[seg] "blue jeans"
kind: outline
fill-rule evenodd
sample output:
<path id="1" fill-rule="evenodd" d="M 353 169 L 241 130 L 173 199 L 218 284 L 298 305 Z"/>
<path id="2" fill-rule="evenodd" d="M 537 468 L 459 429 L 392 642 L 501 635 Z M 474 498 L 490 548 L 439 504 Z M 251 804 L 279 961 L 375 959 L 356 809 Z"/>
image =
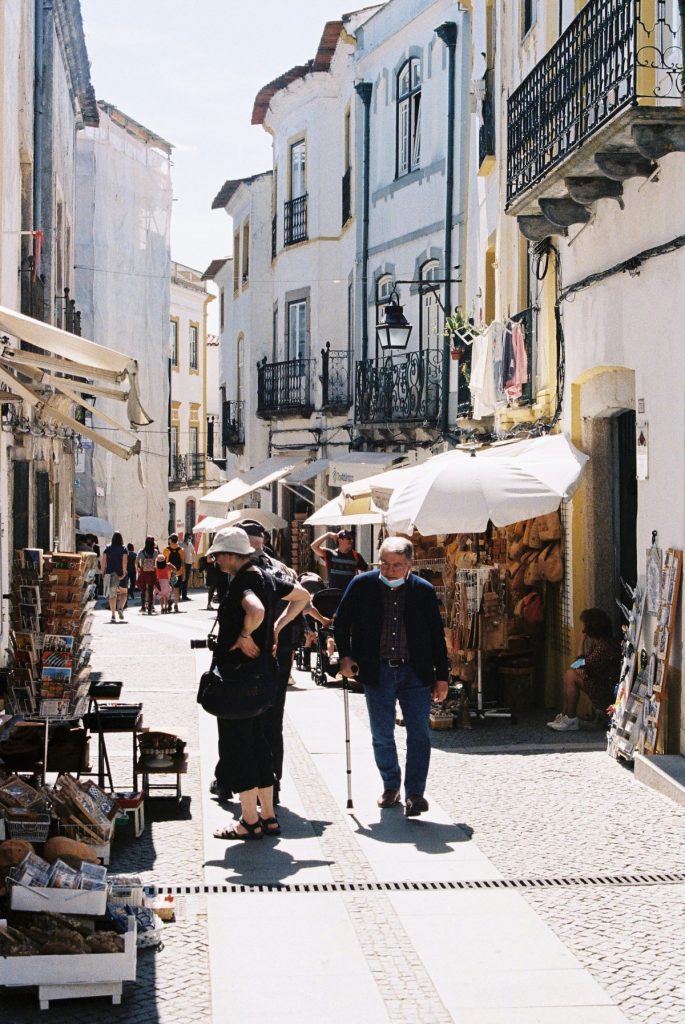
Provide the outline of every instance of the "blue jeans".
<path id="1" fill-rule="evenodd" d="M 393 668 L 381 664 L 378 686 L 365 686 L 365 694 L 371 729 L 374 755 L 385 789 L 401 789 L 401 773 L 394 736 L 397 700 L 402 711 L 406 728 L 407 752 L 405 771 L 405 796 L 424 795 L 430 758 L 429 716 L 432 698 L 431 687 L 424 685 L 410 665 Z"/>

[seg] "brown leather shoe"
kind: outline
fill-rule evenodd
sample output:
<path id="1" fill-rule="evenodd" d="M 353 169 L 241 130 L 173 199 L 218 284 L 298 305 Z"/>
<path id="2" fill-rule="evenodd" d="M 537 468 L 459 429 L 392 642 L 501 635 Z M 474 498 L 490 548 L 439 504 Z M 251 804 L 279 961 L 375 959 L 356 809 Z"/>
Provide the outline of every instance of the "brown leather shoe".
<path id="1" fill-rule="evenodd" d="M 385 809 L 390 808 L 400 803 L 400 789 L 389 789 L 384 791 L 377 801 L 377 805 L 381 808 Z"/>
<path id="2" fill-rule="evenodd" d="M 418 816 L 423 812 L 429 809 L 428 801 L 421 795 L 413 795 L 408 797 L 405 804 L 405 816 L 409 817 Z"/>

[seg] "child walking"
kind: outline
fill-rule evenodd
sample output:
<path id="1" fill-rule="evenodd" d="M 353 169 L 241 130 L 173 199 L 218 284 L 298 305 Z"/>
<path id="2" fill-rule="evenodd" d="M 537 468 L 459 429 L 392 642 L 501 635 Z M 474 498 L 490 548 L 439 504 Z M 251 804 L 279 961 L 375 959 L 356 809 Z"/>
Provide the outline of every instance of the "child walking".
<path id="1" fill-rule="evenodd" d="M 161 614 L 165 614 L 171 612 L 171 604 L 172 592 L 171 581 L 172 567 L 166 560 L 165 556 L 161 554 L 156 559 L 155 573 L 160 595 Z"/>

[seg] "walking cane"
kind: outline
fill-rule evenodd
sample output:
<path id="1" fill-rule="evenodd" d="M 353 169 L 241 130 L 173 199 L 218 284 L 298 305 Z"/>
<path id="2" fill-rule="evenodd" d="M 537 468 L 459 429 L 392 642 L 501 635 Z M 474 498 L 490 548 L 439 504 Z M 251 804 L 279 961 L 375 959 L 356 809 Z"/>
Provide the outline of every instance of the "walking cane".
<path id="1" fill-rule="evenodd" d="M 343 680 L 344 710 L 345 728 L 346 762 L 347 784 L 347 809 L 353 809 L 351 781 L 351 753 L 350 734 L 349 703 L 348 698 L 349 688 L 348 679 L 344 675 Z"/>

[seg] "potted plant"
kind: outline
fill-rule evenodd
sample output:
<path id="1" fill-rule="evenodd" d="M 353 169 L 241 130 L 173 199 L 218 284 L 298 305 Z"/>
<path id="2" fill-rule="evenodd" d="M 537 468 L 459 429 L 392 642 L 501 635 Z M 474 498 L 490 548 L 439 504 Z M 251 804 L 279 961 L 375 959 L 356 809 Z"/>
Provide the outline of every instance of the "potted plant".
<path id="1" fill-rule="evenodd" d="M 445 336 L 450 338 L 451 346 L 451 359 L 458 360 L 463 357 L 467 348 L 482 331 L 476 326 L 472 317 L 467 317 L 460 307 L 455 307 L 454 313 L 445 317 L 444 332 Z"/>

